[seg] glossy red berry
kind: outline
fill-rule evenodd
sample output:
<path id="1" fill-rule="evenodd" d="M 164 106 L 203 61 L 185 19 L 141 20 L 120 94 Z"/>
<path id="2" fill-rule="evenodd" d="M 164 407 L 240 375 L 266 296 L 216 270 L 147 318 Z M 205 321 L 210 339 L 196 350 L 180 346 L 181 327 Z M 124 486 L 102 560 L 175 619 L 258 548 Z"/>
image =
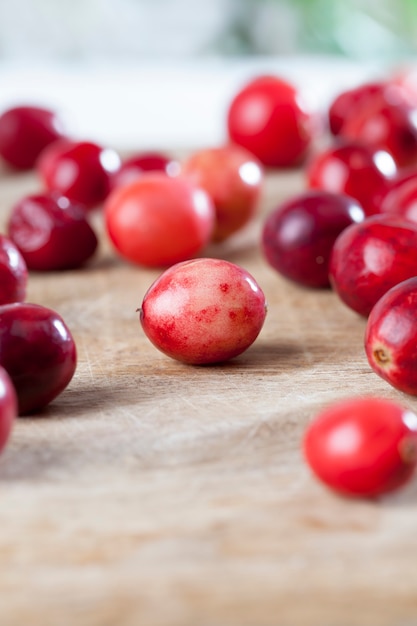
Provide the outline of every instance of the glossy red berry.
<path id="1" fill-rule="evenodd" d="M 383 98 L 388 84 L 384 81 L 378 81 L 374 82 L 368 82 L 360 84 L 352 88 L 344 90 L 336 95 L 330 104 L 328 114 L 330 131 L 334 135 L 338 135 L 344 124 L 350 116 L 355 115 L 355 111 L 360 111 L 372 105 L 373 101 L 378 98 Z"/>
<path id="2" fill-rule="evenodd" d="M 200 365 L 224 362 L 241 354 L 254 342 L 261 330 L 266 316 L 265 296 L 254 278 L 244 268 L 224 260 L 209 258 L 200 258 L 171 266 L 150 287 L 144 297 L 140 311 L 140 320 L 145 334 L 158 349 L 172 358 L 189 364 Z"/>
<path id="3" fill-rule="evenodd" d="M 10 214 L 7 227 L 9 236 L 19 250 L 30 270 L 44 271 L 73 269 L 79 267 L 92 257 L 96 250 L 98 243 L 96 235 L 88 221 L 84 207 L 76 204 L 64 196 L 52 192 L 42 194 L 26 196 L 13 207 Z"/>
<path id="4" fill-rule="evenodd" d="M 329 487 L 346 495 L 364 497 L 376 497 L 394 490 L 405 484 L 412 477 L 417 460 L 417 414 L 387 399 L 370 397 L 343 400 L 330 405 L 318 414 L 306 429 L 303 444 L 306 460 L 316 476 Z"/>
<path id="5" fill-rule="evenodd" d="M 5 369 L 0 366 L 0 451 L 3 450 L 9 439 L 18 411 L 18 406 L 16 393 L 11 380 Z"/>
<path id="6" fill-rule="evenodd" d="M 386 215 L 378 215 L 366 219 L 360 223 L 349 226 L 338 236 L 333 247 L 329 267 L 329 276 L 332 287 L 343 302 L 356 312 L 366 317 L 376 303 L 391 287 L 417 274 L 417 225 L 397 217 Z"/>
<path id="7" fill-rule="evenodd" d="M 0 306 L 0 364 L 8 373 L 16 390 L 20 415 L 26 414 L 41 410 L 62 392 L 70 382 L 76 369 L 76 347 L 72 335 L 61 316 L 53 310 L 37 304 L 23 303 L 17 303 Z"/>
<path id="8" fill-rule="evenodd" d="M 159 172 L 148 172 L 132 183 L 114 189 L 104 206 L 106 231 L 117 252 L 128 261 L 147 267 L 165 267 L 189 259 L 199 253 L 210 240 L 213 231 L 215 219 L 215 211 L 213 203 L 208 194 L 184 176 L 171 177 Z"/>
<path id="9" fill-rule="evenodd" d="M 64 126 L 57 113 L 46 108 L 34 106 L 18 106 L 6 110 L 0 117 L 0 155 L 9 166 L 21 170 L 29 169 L 35 166 L 36 161 L 41 152 L 49 145 L 63 137 L 64 133 Z"/>
<path id="10" fill-rule="evenodd" d="M 176 175 L 179 171 L 179 163 L 169 156 L 164 153 L 158 152 L 140 152 L 134 154 L 129 157 L 122 160 L 120 167 L 114 174 L 111 179 L 111 187 L 113 188 L 133 182 L 145 172 L 156 171 L 162 172 L 168 175 Z"/>
<path id="11" fill-rule="evenodd" d="M 309 191 L 298 195 L 281 204 L 269 214 L 264 223 L 262 234 L 262 250 L 269 264 L 285 277 L 305 286 L 318 288 L 330 286 L 329 277 L 329 259 L 335 241 L 339 234 L 348 226 L 364 219 L 364 212 L 359 203 L 349 196 L 322 191 Z"/>
<path id="12" fill-rule="evenodd" d="M 111 184 L 111 178 L 120 166 L 120 159 L 117 153 L 112 149 L 103 147 L 93 142 L 62 140 L 51 145 L 42 152 L 37 163 L 37 170 L 47 190 L 58 192 L 73 201 L 82 204 L 88 208 L 92 208 L 102 203 L 110 192 Z"/>
<path id="13" fill-rule="evenodd" d="M 21 253 L 12 240 L 4 235 L 0 235 L 0 305 L 16 302 L 24 301 L 26 297 L 28 274 L 27 266 Z"/>
<path id="14" fill-rule="evenodd" d="M 396 215 L 413 222 L 417 224 L 417 168 L 412 168 L 402 172 L 391 181 L 381 201 L 381 213 L 386 213 Z"/>
<path id="15" fill-rule="evenodd" d="M 356 199 L 361 205 L 368 216 L 380 212 L 381 200 L 391 179 L 395 176 L 397 169 L 391 155 L 383 151 L 374 151 L 357 143 L 340 143 L 324 150 L 314 155 L 307 166 L 306 173 L 307 184 L 310 188 L 326 190 L 335 193 L 343 193 Z"/>
<path id="16" fill-rule="evenodd" d="M 253 218 L 258 208 L 263 184 L 263 168 L 257 159 L 245 149 L 236 145 L 226 145 L 217 147 L 200 149 L 192 153 L 181 165 L 181 172 L 209 194 L 214 204 L 216 216 L 214 232 L 211 239 L 216 242 L 223 241 L 241 229 Z"/>
<path id="17" fill-rule="evenodd" d="M 271 167 L 293 166 L 300 163 L 304 159 L 311 144 L 313 131 L 311 114 L 303 104 L 301 95 L 293 85 L 278 77 L 270 75 L 257 77 L 244 86 L 233 98 L 228 109 L 227 120 L 228 135 L 231 141 L 245 148 L 254 154 L 263 165 Z"/>
<path id="18" fill-rule="evenodd" d="M 417 395 L 417 327 L 416 323 L 417 315 L 417 278 L 413 277 L 396 285 L 385 293 L 374 306 L 368 318 L 365 336 L 365 349 L 369 363 L 375 372 L 395 388 L 408 394 Z"/>

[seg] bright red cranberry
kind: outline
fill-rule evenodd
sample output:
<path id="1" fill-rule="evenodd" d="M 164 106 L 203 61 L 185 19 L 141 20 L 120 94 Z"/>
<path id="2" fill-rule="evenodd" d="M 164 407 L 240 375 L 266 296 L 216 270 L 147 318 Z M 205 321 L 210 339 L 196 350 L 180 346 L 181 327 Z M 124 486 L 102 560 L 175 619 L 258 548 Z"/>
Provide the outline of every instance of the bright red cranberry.
<path id="1" fill-rule="evenodd" d="M 26 297 L 28 274 L 27 266 L 23 257 L 16 245 L 10 238 L 0 234 L 0 304 L 24 301 Z"/>
<path id="2" fill-rule="evenodd" d="M 399 390 L 408 394 L 417 395 L 417 328 L 416 324 L 417 314 L 417 277 L 412 277 L 394 286 L 383 295 L 374 306 L 368 318 L 365 336 L 365 349 L 369 363 L 375 372 L 394 387 Z"/>
<path id="3" fill-rule="evenodd" d="M 329 259 L 334 242 L 340 233 L 348 226 L 364 219 L 364 212 L 359 203 L 349 196 L 322 191 L 309 191 L 294 197 L 278 206 L 266 219 L 262 234 L 262 247 L 266 258 L 270 265 L 287 278 L 308 287 L 329 287 Z"/>
<path id="4" fill-rule="evenodd" d="M 329 123 L 329 128 L 333 135 L 338 135 L 345 121 L 358 110 L 365 108 L 376 98 L 383 98 L 383 94 L 387 86 L 385 81 L 369 82 L 361 84 L 353 88 L 344 90 L 337 95 L 330 104 L 328 113 Z"/>
<path id="5" fill-rule="evenodd" d="M 417 274 L 417 225 L 395 216 L 385 215 L 378 215 L 366 219 L 362 222 L 348 227 L 336 239 L 330 259 L 329 274 L 331 285 L 342 301 L 349 307 L 363 316 L 368 316 L 372 308 L 385 292 L 398 283 Z"/>
<path id="6" fill-rule="evenodd" d="M 401 173 L 391 181 L 382 199 L 380 207 L 381 213 L 385 213 L 397 215 L 416 223 L 417 223 L 417 168 L 412 168 Z"/>
<path id="7" fill-rule="evenodd" d="M 223 241 L 238 231 L 252 219 L 258 209 L 263 180 L 263 168 L 257 159 L 249 152 L 240 146 L 234 145 L 227 145 L 218 147 L 201 149 L 192 153 L 182 164 L 181 171 L 197 185 L 206 191 L 213 201 L 216 213 L 216 223 L 212 237 L 212 241 L 219 242 Z"/>
<path id="8" fill-rule="evenodd" d="M 95 143 L 84 141 L 78 141 L 62 140 L 51 145 L 42 152 L 37 163 L 38 172 L 47 189 L 52 191 L 56 191 L 74 201 L 84 205 L 88 208 L 95 207 L 104 201 L 111 189 L 111 177 L 120 166 L 120 158 L 114 150 L 100 146 Z"/>
<path id="9" fill-rule="evenodd" d="M 79 267 L 92 257 L 96 250 L 98 243 L 96 235 L 88 221 L 84 207 L 76 204 L 66 197 L 51 193 L 26 196 L 13 207 L 8 222 L 8 232 L 9 236 L 19 250 L 30 270 L 44 271 L 73 269 Z"/>
<path id="10" fill-rule="evenodd" d="M 132 183 L 114 189 L 105 203 L 104 209 L 106 230 L 112 243 L 119 254 L 129 261 L 147 267 L 165 267 L 191 258 L 201 252 L 205 245 L 210 241 L 215 221 L 215 211 L 213 203 L 208 194 L 184 176 L 171 177 L 159 172 L 148 172 Z"/>
<path id="11" fill-rule="evenodd" d="M 63 137 L 63 124 L 55 112 L 44 108 L 33 106 L 19 106 L 6 110 L 0 117 L 0 154 L 6 163 L 12 167 L 21 170 L 33 168 L 39 155 L 48 145 Z"/>
<path id="12" fill-rule="evenodd" d="M 199 365 L 223 362 L 241 354 L 254 342 L 262 328 L 266 314 L 265 296 L 254 278 L 242 267 L 221 259 L 201 258 L 172 265 L 150 287 L 144 297 L 140 311 L 140 320 L 145 334 L 158 349 L 172 358 L 190 364 Z"/>
<path id="13" fill-rule="evenodd" d="M 321 411 L 308 426 L 305 433 L 303 444 L 306 460 L 316 476 L 327 486 L 345 495 L 363 497 L 377 497 L 403 486 L 413 475 L 417 460 L 417 415 L 408 409 L 389 400 L 373 397 L 347 399 L 336 402 Z"/>
<path id="14" fill-rule="evenodd" d="M 245 148 L 254 154 L 263 165 L 271 167 L 293 166 L 301 162 L 305 157 L 312 140 L 312 116 L 303 105 L 300 94 L 294 86 L 279 77 L 266 75 L 258 77 L 247 84 L 235 95 L 230 104 L 227 116 L 227 123 L 229 138 L 235 143 Z"/>
<path id="15" fill-rule="evenodd" d="M 3 450 L 8 441 L 16 418 L 18 413 L 18 405 L 16 393 L 12 381 L 4 368 L 0 366 L 0 451 Z"/>
<path id="16" fill-rule="evenodd" d="M 342 143 L 328 148 L 318 153 L 311 159 L 306 171 L 307 183 L 310 188 L 322 189 L 335 193 L 344 193 L 356 199 L 361 205 L 368 216 L 379 212 L 381 200 L 390 181 L 395 176 L 397 169 L 391 155 L 383 151 L 373 151 L 366 147 L 357 143 Z"/>
<path id="17" fill-rule="evenodd" d="M 112 189 L 119 186 L 132 182 L 146 172 L 153 171 L 165 172 L 168 176 L 178 174 L 180 166 L 174 159 L 165 154 L 158 152 L 142 152 L 130 156 L 129 158 L 122 160 L 120 168 L 112 175 L 111 184 Z"/>
<path id="18" fill-rule="evenodd" d="M 16 390 L 20 415 L 38 411 L 47 405 L 65 389 L 71 380 L 76 368 L 76 347 L 72 335 L 61 316 L 53 310 L 37 304 L 23 303 L 16 303 L 0 306 L 0 364 L 8 373 Z"/>
<path id="19" fill-rule="evenodd" d="M 339 134 L 349 141 L 358 141 L 375 150 L 385 150 L 391 155 L 399 168 L 417 164 L 417 109 L 404 103 L 390 102 L 375 100 L 362 110 L 353 112 L 342 125 Z"/>

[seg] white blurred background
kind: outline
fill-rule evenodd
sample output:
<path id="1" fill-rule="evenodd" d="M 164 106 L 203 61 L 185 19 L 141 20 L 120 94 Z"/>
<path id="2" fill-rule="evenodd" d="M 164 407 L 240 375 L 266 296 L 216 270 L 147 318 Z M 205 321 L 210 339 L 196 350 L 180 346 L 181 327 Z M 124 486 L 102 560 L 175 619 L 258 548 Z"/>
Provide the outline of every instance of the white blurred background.
<path id="1" fill-rule="evenodd" d="M 224 117 L 228 101 L 244 81 L 258 73 L 270 71 L 277 73 L 299 85 L 315 106 L 323 106 L 339 89 L 384 71 L 386 67 L 413 63 L 417 40 L 417 0 L 207 0 L 200 2 L 192 0 L 1 0 L 0 9 L 0 108 L 29 101 L 59 108 L 76 134 L 124 149 L 158 148 L 179 149 L 219 143 L 224 138 Z"/>

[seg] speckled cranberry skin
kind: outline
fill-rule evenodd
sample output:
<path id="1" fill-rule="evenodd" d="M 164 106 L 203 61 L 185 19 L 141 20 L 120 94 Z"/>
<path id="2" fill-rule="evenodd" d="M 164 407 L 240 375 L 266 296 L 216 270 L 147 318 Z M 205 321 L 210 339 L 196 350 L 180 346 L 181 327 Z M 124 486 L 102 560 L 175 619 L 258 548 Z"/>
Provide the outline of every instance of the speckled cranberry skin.
<path id="1" fill-rule="evenodd" d="M 333 247 L 329 267 L 329 276 L 332 287 L 344 303 L 359 314 L 367 317 L 375 304 L 391 287 L 417 274 L 417 225 L 400 218 L 388 215 L 378 215 L 367 218 L 362 222 L 348 227 L 338 236 Z"/>
<path id="2" fill-rule="evenodd" d="M 383 295 L 373 308 L 368 318 L 365 335 L 365 350 L 370 365 L 375 372 L 395 388 L 408 394 L 417 395 L 417 327 L 416 323 L 417 315 L 417 277 L 412 277 L 394 286 Z"/>
<path id="3" fill-rule="evenodd" d="M 140 312 L 140 321 L 145 334 L 156 347 L 171 358 L 190 364 L 199 365 L 224 362 L 244 352 L 255 340 L 261 331 L 266 315 L 265 295 L 254 278 L 244 268 L 224 260 L 208 258 L 201 258 L 180 263 L 170 267 L 153 283 L 145 295 Z"/>
<path id="4" fill-rule="evenodd" d="M 53 310 L 38 304 L 26 303 L 16 303 L 0 306 L 0 365 L 6 370 L 12 381 L 18 397 L 19 415 L 31 413 L 42 409 L 61 393 L 71 381 L 76 368 L 76 347 L 72 335 L 61 316 Z"/>

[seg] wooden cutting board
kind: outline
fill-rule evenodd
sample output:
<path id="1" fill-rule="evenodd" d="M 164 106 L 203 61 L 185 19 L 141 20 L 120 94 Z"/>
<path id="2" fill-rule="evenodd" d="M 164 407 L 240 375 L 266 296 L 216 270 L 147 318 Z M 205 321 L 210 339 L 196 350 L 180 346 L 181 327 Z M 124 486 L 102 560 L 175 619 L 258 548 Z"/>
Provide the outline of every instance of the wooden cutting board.
<path id="1" fill-rule="evenodd" d="M 416 410 L 417 401 L 392 389 L 369 369 L 363 347 L 364 320 L 345 307 L 331 291 L 309 291 L 286 281 L 268 267 L 260 252 L 259 235 L 264 215 L 284 199 L 304 188 L 300 171 L 268 174 L 259 218 L 227 245 L 207 250 L 207 256 L 222 256 L 247 268 L 264 288 L 269 306 L 267 321 L 257 341 L 246 353 L 228 364 L 212 367 L 193 367 L 174 362 L 157 351 L 143 335 L 136 311 L 145 292 L 159 272 L 134 267 L 118 259 L 106 240 L 99 211 L 93 217 L 101 239 L 101 251 L 87 269 L 65 273 L 31 274 L 27 299 L 56 309 L 74 333 L 79 353 L 78 371 L 67 390 L 39 416 L 18 419 L 10 444 L 0 458 L 0 623 L 5 626 L 287 626 L 417 625 L 417 479 L 395 494 L 378 502 L 349 500 L 336 496 L 314 480 L 302 459 L 300 443 L 306 425 L 320 408 L 339 398 L 369 393 L 397 400 Z M 41 189 L 35 176 L 0 174 L 0 206 L 2 225 L 13 203 L 28 192 Z"/>

